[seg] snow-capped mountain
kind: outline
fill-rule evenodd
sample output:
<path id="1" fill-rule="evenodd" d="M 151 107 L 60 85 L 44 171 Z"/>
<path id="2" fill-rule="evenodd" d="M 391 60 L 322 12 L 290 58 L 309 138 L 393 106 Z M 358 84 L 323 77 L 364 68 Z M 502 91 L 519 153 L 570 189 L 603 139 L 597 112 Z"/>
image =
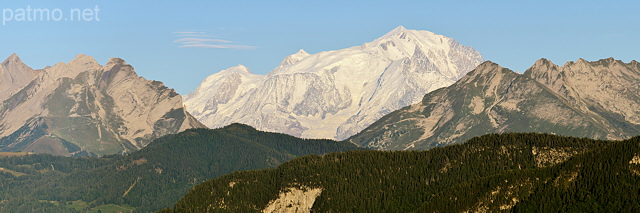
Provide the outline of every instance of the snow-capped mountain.
<path id="1" fill-rule="evenodd" d="M 209 76 L 195 91 L 185 97 L 185 105 L 188 111 L 203 123 L 212 128 L 221 127 L 235 122 L 247 124 L 261 130 L 279 132 L 306 138 L 326 138 L 345 139 L 357 133 L 388 113 L 419 101 L 426 93 L 452 84 L 483 61 L 481 55 L 471 47 L 461 45 L 453 39 L 426 31 L 408 30 L 401 26 L 383 36 L 369 43 L 345 49 L 309 54 L 302 50 L 285 58 L 279 66 L 267 75 L 252 74 L 246 67 L 240 65 Z"/>

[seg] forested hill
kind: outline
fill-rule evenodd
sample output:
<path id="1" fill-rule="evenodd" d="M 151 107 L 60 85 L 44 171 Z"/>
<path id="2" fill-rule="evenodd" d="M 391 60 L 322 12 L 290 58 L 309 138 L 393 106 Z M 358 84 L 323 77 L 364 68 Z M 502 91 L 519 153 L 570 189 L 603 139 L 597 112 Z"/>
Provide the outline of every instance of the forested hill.
<path id="1" fill-rule="evenodd" d="M 206 129 L 193 129 L 159 138 L 141 150 L 126 156 L 117 155 L 100 158 L 71 158 L 46 155 L 28 155 L 16 157 L 0 158 L 0 203 L 0 212 L 71 212 L 103 209 L 110 208 L 125 211 L 134 209 L 138 212 L 154 211 L 172 205 L 188 192 L 190 188 L 204 181 L 235 171 L 270 168 L 299 156 L 360 149 L 353 144 L 328 140 L 305 140 L 282 134 L 262 132 L 245 125 L 233 124 L 224 128 L 212 130 Z"/>
<path id="2" fill-rule="evenodd" d="M 504 211 L 527 212 L 581 212 L 585 211 L 640 212 L 640 136 L 624 141 L 602 141 L 533 133 L 521 134 L 501 134 L 492 134 L 470 139 L 467 143 L 423 151 L 398 151 L 392 152 L 370 151 L 355 151 L 297 158 L 273 169 L 239 172 L 208 181 L 195 187 L 171 209 L 163 210 L 167 212 L 235 212 L 282 211 L 293 208 L 318 212 L 418 212 Z"/>

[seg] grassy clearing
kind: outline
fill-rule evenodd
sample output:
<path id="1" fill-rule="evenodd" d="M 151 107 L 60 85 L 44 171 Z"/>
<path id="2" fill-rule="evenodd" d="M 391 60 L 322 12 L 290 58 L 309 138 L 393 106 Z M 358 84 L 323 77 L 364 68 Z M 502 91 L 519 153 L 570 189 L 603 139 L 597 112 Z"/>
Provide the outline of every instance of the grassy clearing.
<path id="1" fill-rule="evenodd" d="M 11 174 L 16 177 L 18 177 L 22 176 L 27 175 L 27 174 L 11 170 L 0 167 L 0 172 L 3 172 Z"/>
<path id="2" fill-rule="evenodd" d="M 21 156 L 29 155 L 29 153 L 25 152 L 0 152 L 0 158 L 12 157 Z"/>
<path id="3" fill-rule="evenodd" d="M 127 212 L 132 212 L 136 209 L 133 207 L 131 207 L 126 205 L 122 205 L 106 204 L 108 205 L 103 205 L 93 208 L 88 212 L 93 213 L 101 212 L 104 213 L 108 213 Z"/>
<path id="4" fill-rule="evenodd" d="M 71 202 L 70 206 L 68 203 L 66 207 L 75 209 L 79 211 L 82 211 L 89 206 L 89 203 L 88 203 L 84 201 L 79 200 L 77 201 L 71 201 Z"/>
<path id="5" fill-rule="evenodd" d="M 40 202 L 54 204 L 52 205 L 59 206 L 74 209 L 81 212 L 98 213 L 98 212 L 103 213 L 122 213 L 133 212 L 136 208 L 126 205 L 120 205 L 110 204 L 98 206 L 87 210 L 91 204 L 81 200 L 75 201 L 66 202 L 52 201 L 44 200 L 40 200 Z"/>

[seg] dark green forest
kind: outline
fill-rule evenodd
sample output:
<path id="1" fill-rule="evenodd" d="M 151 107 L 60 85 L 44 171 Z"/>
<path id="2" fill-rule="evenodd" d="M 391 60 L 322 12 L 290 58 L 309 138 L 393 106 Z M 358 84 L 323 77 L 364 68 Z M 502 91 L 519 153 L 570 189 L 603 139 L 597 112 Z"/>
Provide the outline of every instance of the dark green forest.
<path id="1" fill-rule="evenodd" d="M 313 204 L 312 212 L 451 212 L 474 211 L 552 212 L 640 212 L 640 136 L 624 141 L 608 141 L 530 133 L 510 133 L 506 134 L 492 134 L 473 138 L 462 144 L 422 151 L 355 151 L 301 157 L 271 169 L 237 172 L 208 181 L 195 187 L 171 209 L 164 209 L 163 212 L 259 212 L 283 192 L 291 188 L 319 188 L 323 190 Z"/>
<path id="2" fill-rule="evenodd" d="M 262 132 L 245 125 L 233 124 L 224 128 L 212 130 L 206 129 L 192 129 L 178 134 L 161 137 L 139 151 L 126 155 L 114 155 L 97 158 L 73 158 L 38 154 L 0 158 L 0 212 L 82 212 L 112 209 L 128 209 L 137 212 L 146 212 L 158 210 L 172 205 L 182 197 L 194 186 L 205 181 L 235 171 L 271 168 L 299 156 L 360 149 L 353 144 L 326 140 L 313 140 L 301 139 L 282 134 Z"/>

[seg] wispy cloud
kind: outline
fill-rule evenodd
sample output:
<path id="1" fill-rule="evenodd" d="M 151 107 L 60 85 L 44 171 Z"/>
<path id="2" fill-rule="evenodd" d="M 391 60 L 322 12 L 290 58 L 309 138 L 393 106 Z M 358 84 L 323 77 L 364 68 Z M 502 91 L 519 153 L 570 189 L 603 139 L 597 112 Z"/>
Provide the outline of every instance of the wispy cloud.
<path id="1" fill-rule="evenodd" d="M 226 49 L 253 49 L 257 48 L 255 46 L 243 45 L 229 45 L 211 44 L 185 44 L 178 47 L 189 48 L 207 48 Z"/>
<path id="2" fill-rule="evenodd" d="M 181 35 L 188 34 L 205 34 L 204 32 L 190 31 L 182 31 L 180 32 L 174 32 L 174 34 L 183 34 Z"/>
<path id="3" fill-rule="evenodd" d="M 228 40 L 216 38 L 216 36 L 208 34 L 204 32 L 192 31 L 185 31 L 181 32 L 174 32 L 179 38 L 172 42 L 180 44 L 179 48 L 204 48 L 227 49 L 255 49 L 255 46 L 230 44 L 234 42 Z"/>
<path id="4" fill-rule="evenodd" d="M 231 43 L 231 41 L 220 39 L 201 38 L 197 38 L 190 37 L 186 38 L 183 38 L 175 40 L 174 42 L 178 43 L 187 44 L 193 44 L 209 42 L 224 43 Z"/>

